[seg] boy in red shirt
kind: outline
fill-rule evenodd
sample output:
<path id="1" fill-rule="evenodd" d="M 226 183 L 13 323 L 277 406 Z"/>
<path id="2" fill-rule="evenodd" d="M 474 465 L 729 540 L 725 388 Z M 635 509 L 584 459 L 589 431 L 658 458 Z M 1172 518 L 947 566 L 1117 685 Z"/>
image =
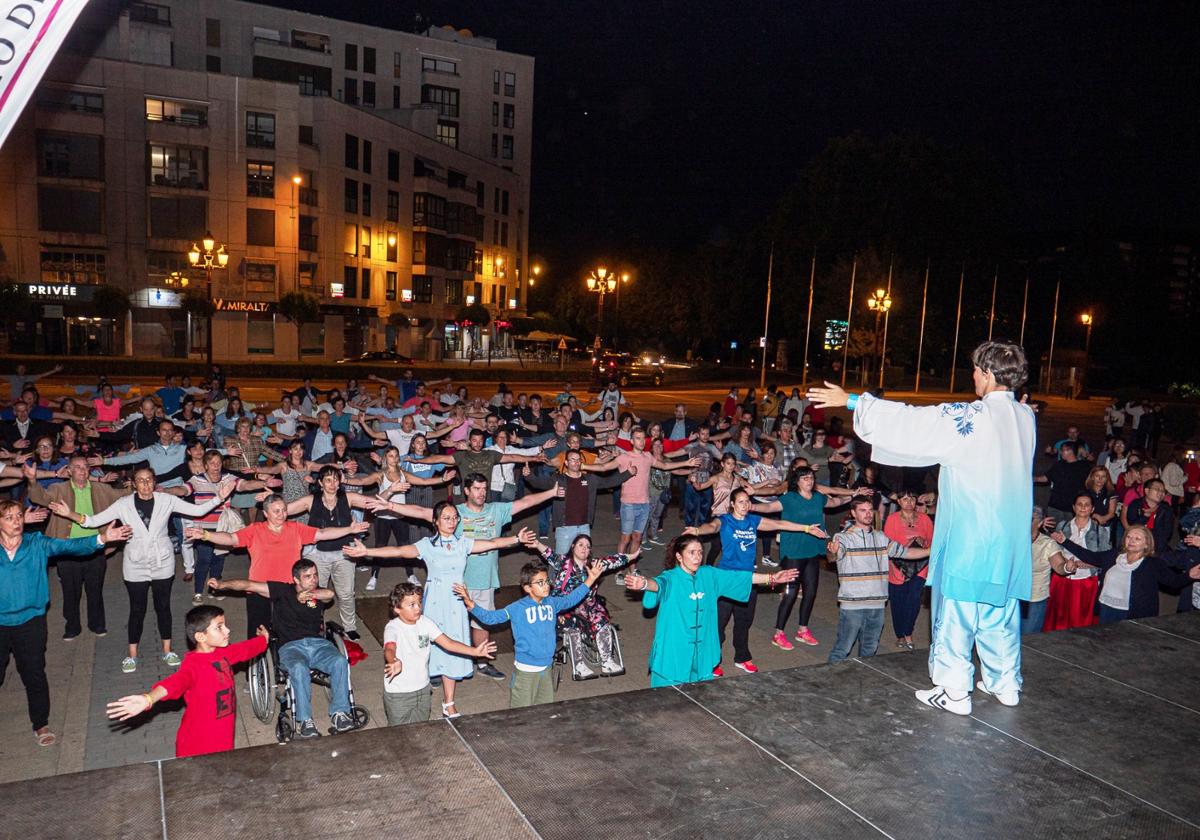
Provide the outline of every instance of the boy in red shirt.
<path id="1" fill-rule="evenodd" d="M 190 650 L 175 673 L 154 685 L 150 692 L 124 697 L 107 705 L 108 718 L 124 721 L 147 711 L 159 700 L 184 698 L 185 710 L 176 738 L 176 758 L 232 750 L 234 746 L 237 692 L 231 667 L 260 655 L 267 649 L 268 631 L 260 625 L 257 637 L 229 646 L 230 631 L 225 622 L 224 610 L 214 606 L 204 605 L 190 609 L 185 619 L 186 635 Z"/>

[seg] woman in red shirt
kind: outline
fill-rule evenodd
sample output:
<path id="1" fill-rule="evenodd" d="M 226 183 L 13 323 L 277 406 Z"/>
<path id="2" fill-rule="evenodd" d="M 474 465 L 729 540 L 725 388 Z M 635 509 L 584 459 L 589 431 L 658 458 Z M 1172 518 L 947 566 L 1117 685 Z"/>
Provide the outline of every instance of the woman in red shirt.
<path id="1" fill-rule="evenodd" d="M 920 610 L 922 593 L 928 573 L 927 560 L 909 561 L 894 558 L 889 561 L 888 590 L 897 647 L 914 650 L 912 634 Z M 900 545 L 927 548 L 931 545 L 933 533 L 933 521 L 927 514 L 917 512 L 917 495 L 910 490 L 903 490 L 898 497 L 899 509 L 888 516 L 883 529 L 885 536 Z"/>

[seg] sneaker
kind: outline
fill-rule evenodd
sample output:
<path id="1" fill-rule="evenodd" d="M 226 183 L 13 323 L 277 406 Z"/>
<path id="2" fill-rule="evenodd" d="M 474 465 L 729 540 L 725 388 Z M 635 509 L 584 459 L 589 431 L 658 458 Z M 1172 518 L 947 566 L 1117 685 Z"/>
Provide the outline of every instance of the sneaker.
<path id="1" fill-rule="evenodd" d="M 969 716 L 972 711 L 972 702 L 969 694 L 961 699 L 955 700 L 951 698 L 946 690 L 940 686 L 936 686 L 932 689 L 916 691 L 915 696 L 919 701 L 934 708 L 944 710 L 960 716 Z"/>
<path id="2" fill-rule="evenodd" d="M 574 678 L 580 680 L 589 679 L 596 676 L 595 672 L 584 662 L 579 662 L 574 667 Z"/>
<path id="3" fill-rule="evenodd" d="M 774 559 L 769 555 L 764 555 L 761 561 L 763 565 L 768 567 L 775 568 L 779 568 L 779 562 Z"/>
<path id="4" fill-rule="evenodd" d="M 352 641 L 359 641 L 361 638 L 360 634 L 355 630 L 351 630 L 346 632 L 346 638 Z"/>
<path id="5" fill-rule="evenodd" d="M 215 601 L 223 601 L 227 597 L 219 592 L 211 596 Z"/>
<path id="6" fill-rule="evenodd" d="M 978 681 L 976 685 L 977 689 L 983 693 L 993 697 L 1004 706 L 1014 707 L 1019 704 L 1019 691 L 996 693 L 988 690 L 985 686 L 983 681 Z"/>
<path id="7" fill-rule="evenodd" d="M 802 630 L 798 630 L 795 635 L 795 639 L 803 644 L 810 646 L 815 646 L 819 645 L 819 641 L 815 638 L 809 629 L 806 628 Z"/>
<path id="8" fill-rule="evenodd" d="M 503 680 L 507 677 L 505 674 L 496 668 L 490 663 L 482 663 L 478 665 L 479 673 L 490 678 L 497 680 Z"/>
<path id="9" fill-rule="evenodd" d="M 724 676 L 724 672 L 721 666 L 719 665 L 714 667 L 712 673 L 713 677 L 719 678 Z"/>
<path id="10" fill-rule="evenodd" d="M 107 629 L 96 630 L 92 631 L 96 637 L 103 637 L 107 636 Z"/>
<path id="11" fill-rule="evenodd" d="M 744 662 L 735 662 L 736 667 L 748 673 L 757 673 L 759 670 L 752 661 L 748 660 Z"/>
<path id="12" fill-rule="evenodd" d="M 192 603 L 197 605 L 202 603 L 203 597 L 202 593 L 195 593 L 192 598 Z"/>
<path id="13" fill-rule="evenodd" d="M 299 739 L 305 739 L 320 738 L 320 733 L 315 726 L 314 721 L 310 719 L 302 722 L 298 727 L 295 734 Z"/>
<path id="14" fill-rule="evenodd" d="M 161 660 L 171 668 L 178 667 L 181 663 L 181 659 L 178 654 L 173 651 L 162 653 Z"/>
<path id="15" fill-rule="evenodd" d="M 623 673 L 625 669 L 615 661 L 610 659 L 602 663 L 601 668 L 602 673 L 609 676 L 617 674 Z"/>
<path id="16" fill-rule="evenodd" d="M 414 574 L 410 574 L 407 578 L 407 582 L 414 585 L 420 586 L 421 582 L 418 577 Z"/>
<path id="17" fill-rule="evenodd" d="M 657 535 L 648 539 L 647 542 L 656 545 L 661 546 L 665 544 L 664 541 L 660 540 Z"/>
<path id="18" fill-rule="evenodd" d="M 122 660 L 121 667 L 122 673 L 128 674 L 136 671 L 137 663 L 136 659 L 133 657 L 126 657 Z"/>
<path id="19" fill-rule="evenodd" d="M 372 576 L 368 581 L 365 587 L 365 591 L 374 591 L 377 586 L 377 578 Z"/>
<path id="20" fill-rule="evenodd" d="M 355 728 L 354 720 L 347 712 L 336 712 L 331 717 L 331 723 L 335 733 L 343 733 L 351 731 Z"/>
<path id="21" fill-rule="evenodd" d="M 773 636 L 772 641 L 773 645 L 783 650 L 788 651 L 794 650 L 794 646 L 787 639 L 786 634 L 782 631 L 776 631 Z"/>
<path id="22" fill-rule="evenodd" d="M 63 638 L 62 636 L 63 641 L 73 641 L 79 637 L 80 633 L 76 632 L 77 633 L 64 633 Z"/>
<path id="23" fill-rule="evenodd" d="M 355 567 L 357 572 L 364 572 L 369 571 L 370 566 L 363 565 L 359 565 Z"/>

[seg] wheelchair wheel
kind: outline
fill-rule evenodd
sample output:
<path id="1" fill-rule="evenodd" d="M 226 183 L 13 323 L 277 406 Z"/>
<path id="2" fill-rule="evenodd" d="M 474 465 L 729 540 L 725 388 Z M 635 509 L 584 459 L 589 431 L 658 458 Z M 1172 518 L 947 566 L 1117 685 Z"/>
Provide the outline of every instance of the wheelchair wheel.
<path id="1" fill-rule="evenodd" d="M 269 659 L 269 654 L 264 653 L 251 661 L 247 673 L 252 709 L 256 717 L 263 723 L 269 723 L 274 713 L 275 701 L 273 688 L 274 682 Z"/>
<path id="2" fill-rule="evenodd" d="M 295 728 L 290 716 L 284 714 L 280 714 L 276 722 L 275 735 L 278 743 L 283 744 L 290 742 L 295 734 Z"/>

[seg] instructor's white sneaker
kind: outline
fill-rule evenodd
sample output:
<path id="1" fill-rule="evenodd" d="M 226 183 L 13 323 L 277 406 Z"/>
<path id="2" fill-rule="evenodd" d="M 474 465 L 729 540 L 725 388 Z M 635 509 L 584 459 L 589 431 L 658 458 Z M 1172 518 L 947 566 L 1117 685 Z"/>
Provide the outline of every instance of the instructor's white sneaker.
<path id="1" fill-rule="evenodd" d="M 1019 703 L 1019 692 L 1008 692 L 994 693 L 986 688 L 982 680 L 976 683 L 977 689 L 983 693 L 993 697 L 1003 705 L 1010 707 L 1016 707 Z"/>
<path id="2" fill-rule="evenodd" d="M 934 708 L 946 711 L 962 716 L 969 716 L 972 712 L 972 702 L 969 694 L 958 700 L 952 699 L 943 687 L 937 686 L 931 689 L 915 691 L 915 696 L 919 701 Z"/>

